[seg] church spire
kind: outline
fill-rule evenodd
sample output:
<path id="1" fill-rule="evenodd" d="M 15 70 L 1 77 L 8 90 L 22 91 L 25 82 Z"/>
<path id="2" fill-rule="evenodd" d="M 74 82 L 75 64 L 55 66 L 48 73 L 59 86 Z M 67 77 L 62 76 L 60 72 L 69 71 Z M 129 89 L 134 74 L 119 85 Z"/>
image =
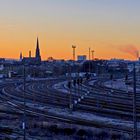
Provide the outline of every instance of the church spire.
<path id="1" fill-rule="evenodd" d="M 36 60 L 37 58 L 40 62 L 41 60 L 40 51 L 39 44 L 38 36 L 37 38 L 36 51 Z"/>

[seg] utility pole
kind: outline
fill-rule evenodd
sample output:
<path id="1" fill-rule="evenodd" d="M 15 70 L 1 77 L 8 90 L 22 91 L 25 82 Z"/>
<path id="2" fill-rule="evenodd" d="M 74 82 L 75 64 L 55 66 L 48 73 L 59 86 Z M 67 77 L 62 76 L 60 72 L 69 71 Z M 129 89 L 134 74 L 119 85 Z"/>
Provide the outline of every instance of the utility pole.
<path id="1" fill-rule="evenodd" d="M 73 61 L 75 61 L 75 52 L 76 46 L 72 45 L 73 53 Z"/>
<path id="2" fill-rule="evenodd" d="M 91 51 L 92 55 L 92 60 L 94 60 L 94 52 L 96 51 L 93 50 Z"/>
<path id="3" fill-rule="evenodd" d="M 89 75 L 91 71 L 90 65 L 90 61 L 91 57 L 90 59 L 91 54 L 90 56 L 91 52 L 91 48 L 89 48 Z"/>
<path id="4" fill-rule="evenodd" d="M 72 73 L 74 74 L 73 81 L 74 79 L 76 74 L 75 67 L 75 52 L 76 46 L 72 45 L 73 53 L 73 66 L 72 69 L 73 67 Z"/>
<path id="5" fill-rule="evenodd" d="M 25 74 L 25 63 L 24 65 L 24 85 L 23 83 L 24 87 L 24 91 L 23 95 L 24 101 L 24 116 L 22 117 L 24 117 L 22 126 L 24 131 L 24 140 L 26 140 L 26 108 L 25 110 L 26 105 L 25 94 L 25 90 L 26 82 L 25 84 L 26 80 L 25 77 L 26 79 Z"/>
<path id="6" fill-rule="evenodd" d="M 91 54 L 90 56 L 91 50 L 91 48 L 89 48 L 89 61 L 91 58 L 90 59 Z"/>
<path id="7" fill-rule="evenodd" d="M 69 104 L 70 112 L 72 113 L 73 108 L 72 97 L 72 93 L 71 89 L 72 81 L 71 71 L 71 67 L 69 63 L 68 65 L 68 81 L 69 95 Z"/>
<path id="8" fill-rule="evenodd" d="M 133 90 L 134 90 L 133 97 L 133 120 L 134 124 L 133 129 L 133 140 L 137 140 L 137 116 L 136 103 L 136 71 L 135 64 L 134 62 L 134 66 L 133 75 L 134 73 L 133 78 L 133 83 L 134 83 L 133 87 L 134 85 Z"/>

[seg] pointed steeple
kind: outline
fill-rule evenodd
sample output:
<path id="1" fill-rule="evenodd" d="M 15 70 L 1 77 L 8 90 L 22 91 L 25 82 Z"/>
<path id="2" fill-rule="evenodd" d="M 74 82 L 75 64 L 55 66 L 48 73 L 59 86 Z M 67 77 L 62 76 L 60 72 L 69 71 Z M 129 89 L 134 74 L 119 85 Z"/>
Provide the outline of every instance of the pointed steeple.
<path id="1" fill-rule="evenodd" d="M 36 51 L 36 57 L 35 55 L 36 59 L 39 59 L 37 60 L 41 61 L 40 51 L 39 44 L 38 36 L 37 38 Z"/>
<path id="2" fill-rule="evenodd" d="M 39 41 L 37 36 L 37 47 L 39 50 Z"/>

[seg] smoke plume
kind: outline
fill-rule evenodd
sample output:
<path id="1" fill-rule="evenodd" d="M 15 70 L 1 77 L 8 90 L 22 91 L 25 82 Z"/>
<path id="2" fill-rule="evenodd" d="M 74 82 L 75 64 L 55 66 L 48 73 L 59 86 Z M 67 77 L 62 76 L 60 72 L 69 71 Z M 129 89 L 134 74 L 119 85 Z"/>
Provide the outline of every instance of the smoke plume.
<path id="1" fill-rule="evenodd" d="M 139 58 L 139 52 L 136 46 L 132 45 L 128 45 L 126 46 L 122 46 L 120 47 L 120 51 L 131 54 L 133 56 L 136 58 Z"/>

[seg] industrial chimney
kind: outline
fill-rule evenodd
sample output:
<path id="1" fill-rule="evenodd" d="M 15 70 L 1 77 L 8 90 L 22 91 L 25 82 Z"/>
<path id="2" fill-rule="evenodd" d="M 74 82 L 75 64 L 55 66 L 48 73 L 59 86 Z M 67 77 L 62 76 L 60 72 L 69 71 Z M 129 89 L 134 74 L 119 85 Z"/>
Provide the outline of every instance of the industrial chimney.
<path id="1" fill-rule="evenodd" d="M 29 58 L 31 58 L 31 51 L 29 51 Z"/>

